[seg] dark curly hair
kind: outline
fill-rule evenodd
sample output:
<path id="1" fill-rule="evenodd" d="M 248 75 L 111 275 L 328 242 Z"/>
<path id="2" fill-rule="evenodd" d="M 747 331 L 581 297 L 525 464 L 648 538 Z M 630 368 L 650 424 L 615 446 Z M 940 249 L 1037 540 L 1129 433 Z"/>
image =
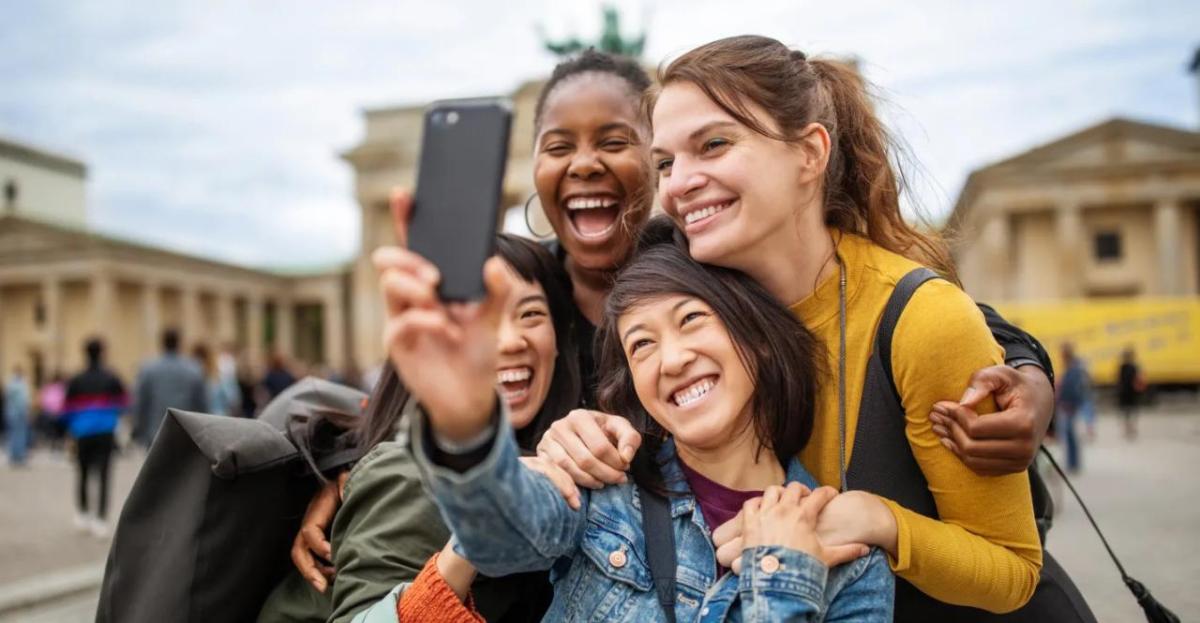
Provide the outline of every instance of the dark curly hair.
<path id="1" fill-rule="evenodd" d="M 651 80 L 646 72 L 635 59 L 608 54 L 589 47 L 579 54 L 556 65 L 550 77 L 540 92 L 535 109 L 535 128 L 540 128 L 545 103 L 550 93 L 566 79 L 587 73 L 599 73 L 613 75 L 626 82 L 629 87 L 631 97 L 640 102 L 641 98 L 651 85 Z"/>

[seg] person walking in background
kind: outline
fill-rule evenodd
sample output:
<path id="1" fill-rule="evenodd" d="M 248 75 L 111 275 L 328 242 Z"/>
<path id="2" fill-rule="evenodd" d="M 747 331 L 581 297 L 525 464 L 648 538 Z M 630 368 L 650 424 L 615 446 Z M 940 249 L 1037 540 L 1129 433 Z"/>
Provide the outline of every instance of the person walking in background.
<path id="1" fill-rule="evenodd" d="M 1118 405 L 1123 420 L 1125 437 L 1129 440 L 1135 439 L 1137 435 L 1136 417 L 1141 395 L 1145 389 L 1145 382 L 1140 368 L 1136 362 L 1136 356 L 1133 347 L 1128 347 L 1122 353 L 1121 362 L 1118 373 Z"/>
<path id="2" fill-rule="evenodd" d="M 87 530 L 97 537 L 107 536 L 108 531 L 105 519 L 107 513 L 111 455 L 114 448 L 114 434 L 120 415 L 125 411 L 128 401 L 124 386 L 118 377 L 103 366 L 104 343 L 98 339 L 90 339 L 85 346 L 87 368 L 68 382 L 66 390 L 63 417 L 71 437 L 75 440 L 78 472 L 77 485 L 77 514 L 74 523 L 79 530 Z M 94 512 L 90 512 L 88 482 L 93 473 L 98 481 L 98 494 Z"/>
<path id="3" fill-rule="evenodd" d="M 1066 448 L 1068 468 L 1071 473 L 1077 473 L 1081 468 L 1081 450 L 1075 428 L 1077 417 L 1086 403 L 1091 401 L 1090 380 L 1082 359 L 1076 356 L 1073 346 L 1069 343 L 1064 343 L 1062 347 L 1062 357 L 1066 370 L 1059 379 L 1057 403 L 1058 407 L 1058 424 L 1056 428 Z"/>
<path id="4" fill-rule="evenodd" d="M 222 378 L 218 360 L 204 344 L 198 344 L 193 348 L 192 355 L 200 367 L 204 380 L 206 403 L 205 412 L 217 415 L 232 415 L 236 409 L 240 409 L 240 393 L 234 380 L 232 387 Z"/>
<path id="5" fill-rule="evenodd" d="M 216 380 L 219 386 L 219 391 L 227 405 L 224 415 L 236 416 L 241 415 L 242 403 L 242 394 L 238 379 L 238 358 L 235 348 L 230 344 L 226 343 L 217 357 L 216 362 Z"/>
<path id="6" fill-rule="evenodd" d="M 271 358 L 270 366 L 261 384 L 265 389 L 268 395 L 268 400 L 273 399 L 294 383 L 296 379 L 288 369 L 281 354 L 275 353 Z"/>
<path id="7" fill-rule="evenodd" d="M 50 382 L 42 386 L 37 395 L 37 404 L 38 408 L 37 425 L 38 433 L 48 441 L 51 450 L 60 450 L 66 433 L 65 424 L 62 418 L 64 407 L 66 384 L 65 380 L 61 372 L 55 370 Z"/>
<path id="8" fill-rule="evenodd" d="M 168 408 L 176 408 L 188 411 L 205 412 L 208 408 L 203 375 L 195 364 L 179 355 L 180 338 L 177 330 L 169 329 L 163 332 L 162 340 L 163 354 L 157 359 L 146 364 L 139 373 L 136 385 L 134 414 L 135 418 L 134 437 L 141 446 L 148 448 L 155 436 Z"/>
<path id="9" fill-rule="evenodd" d="M 9 380 L 4 387 L 4 415 L 7 428 L 9 463 L 11 467 L 23 467 L 26 461 L 29 444 L 30 430 L 30 390 L 23 371 L 20 365 L 14 367 Z"/>

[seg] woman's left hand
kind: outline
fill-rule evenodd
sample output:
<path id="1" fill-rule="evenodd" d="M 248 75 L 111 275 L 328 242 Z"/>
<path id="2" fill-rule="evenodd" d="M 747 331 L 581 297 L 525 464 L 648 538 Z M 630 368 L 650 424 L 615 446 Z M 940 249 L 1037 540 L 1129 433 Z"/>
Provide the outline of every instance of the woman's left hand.
<path id="1" fill-rule="evenodd" d="M 1036 366 L 1027 365 L 1016 369 L 1005 366 L 993 366 L 974 373 L 966 392 L 959 402 L 938 402 L 929 416 L 933 430 L 941 439 L 943 444 L 960 458 L 970 469 L 985 477 L 1023 472 L 1034 460 L 1054 413 L 1054 392 L 1044 371 Z M 1000 411 L 982 416 L 977 413 L 979 402 L 992 395 Z"/>

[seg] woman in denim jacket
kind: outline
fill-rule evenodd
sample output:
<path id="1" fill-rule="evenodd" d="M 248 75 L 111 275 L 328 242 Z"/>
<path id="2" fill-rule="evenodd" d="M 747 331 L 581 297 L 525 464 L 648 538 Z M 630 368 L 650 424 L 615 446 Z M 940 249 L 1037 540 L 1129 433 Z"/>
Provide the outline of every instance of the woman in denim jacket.
<path id="1" fill-rule="evenodd" d="M 837 503 L 836 491 L 816 486 L 795 458 L 811 431 L 819 346 L 803 327 L 763 289 L 741 273 L 699 265 L 671 242 L 646 249 L 623 271 L 610 296 L 598 337 L 602 369 L 601 400 L 606 409 L 628 414 L 647 437 L 630 473 L 639 486 L 668 496 L 677 555 L 675 621 L 891 621 L 893 578 L 880 552 L 858 545 L 826 547 L 816 538 L 816 519 L 824 506 Z M 631 481 L 584 493 L 574 509 L 546 477 L 521 465 L 505 412 L 493 393 L 495 301 L 504 299 L 505 276 L 495 264 L 484 268 L 490 296 L 482 305 L 446 308 L 436 297 L 437 270 L 417 255 L 404 251 L 383 269 L 380 279 L 390 314 L 385 338 L 394 366 L 427 411 L 413 421 L 412 444 L 423 478 L 455 534 L 460 551 L 486 575 L 552 568 L 556 595 L 545 620 L 664 621 L 647 560 L 638 488 Z M 740 577 L 719 568 L 710 535 L 714 520 L 742 510 L 744 541 Z M 763 499 L 729 509 L 729 500 L 759 497 Z"/>

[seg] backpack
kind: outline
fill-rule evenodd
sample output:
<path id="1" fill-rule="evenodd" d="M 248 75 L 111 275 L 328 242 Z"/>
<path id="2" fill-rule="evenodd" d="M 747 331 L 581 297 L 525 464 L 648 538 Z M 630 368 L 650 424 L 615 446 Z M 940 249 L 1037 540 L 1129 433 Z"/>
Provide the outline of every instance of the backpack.
<path id="1" fill-rule="evenodd" d="M 267 595 L 291 567 L 289 550 L 308 502 L 319 485 L 311 466 L 324 470 L 346 459 L 348 443 L 321 443 L 344 437 L 347 433 L 304 425 L 321 413 L 361 414 L 366 395 L 359 391 L 310 377 L 300 381 L 269 403 L 259 419 L 236 418 L 169 409 L 121 512 L 106 563 L 96 618 L 97 623 L 254 621 Z M 300 447 L 310 449 L 303 457 Z"/>
<path id="2" fill-rule="evenodd" d="M 892 337 L 901 315 L 911 297 L 920 286 L 939 276 L 928 268 L 918 268 L 905 275 L 898 283 L 886 305 L 878 326 L 865 380 L 851 461 L 846 476 L 850 488 L 868 491 L 893 500 L 911 510 L 932 518 L 939 518 L 934 500 L 905 435 L 905 413 L 893 380 L 891 365 Z M 1067 573 L 1051 555 L 1043 549 L 1043 566 L 1034 595 L 1026 605 L 1011 613 L 995 614 L 980 609 L 943 603 L 933 599 L 899 577 L 896 582 L 895 621 L 1036 622 L 1043 621 L 1093 623 L 1097 620 Z M 1035 468 L 1028 469 L 1035 517 L 1043 547 L 1053 514 L 1052 500 L 1042 478 Z M 1114 561 L 1151 621 L 1178 621 L 1173 615 L 1154 600 L 1140 583 L 1126 575 L 1114 555 Z"/>

